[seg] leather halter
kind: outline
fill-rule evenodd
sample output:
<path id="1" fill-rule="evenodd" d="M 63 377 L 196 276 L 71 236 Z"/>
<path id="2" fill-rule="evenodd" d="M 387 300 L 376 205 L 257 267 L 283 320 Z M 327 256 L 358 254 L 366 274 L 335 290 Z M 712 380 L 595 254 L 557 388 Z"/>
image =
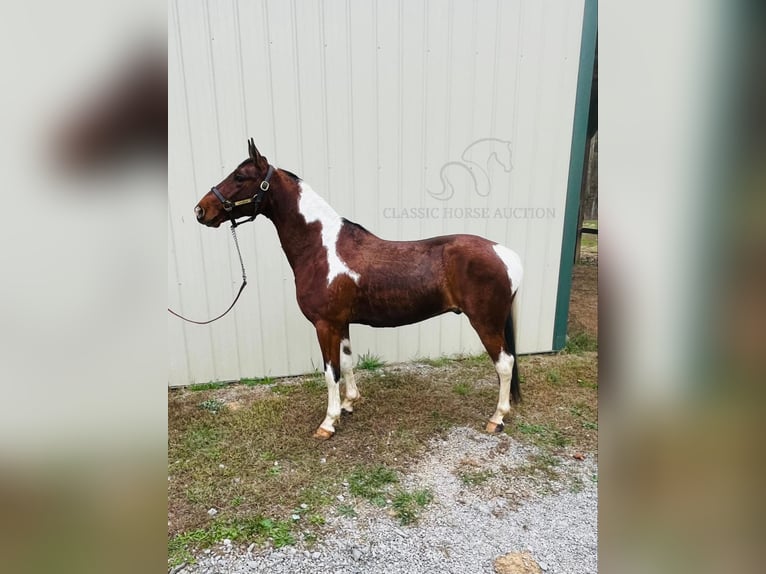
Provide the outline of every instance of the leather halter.
<path id="1" fill-rule="evenodd" d="M 211 188 L 211 192 L 220 200 L 223 205 L 224 210 L 228 213 L 233 229 L 237 226 L 254 220 L 259 213 L 259 207 L 264 198 L 265 194 L 270 189 L 270 179 L 275 171 L 273 166 L 269 164 L 266 176 L 259 186 L 259 192 L 256 192 L 251 198 L 235 201 L 233 202 L 223 196 L 215 186 Z M 243 205 L 249 204 L 254 203 L 252 216 L 244 220 L 237 221 L 233 213 L 233 208 Z"/>

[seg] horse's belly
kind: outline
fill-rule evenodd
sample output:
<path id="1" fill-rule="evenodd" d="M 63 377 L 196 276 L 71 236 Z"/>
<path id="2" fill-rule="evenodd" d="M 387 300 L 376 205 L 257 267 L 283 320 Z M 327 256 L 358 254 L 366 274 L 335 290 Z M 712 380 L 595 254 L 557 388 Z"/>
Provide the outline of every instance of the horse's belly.
<path id="1" fill-rule="evenodd" d="M 415 323 L 435 316 L 450 310 L 440 292 L 436 290 L 425 289 L 418 292 L 393 290 L 376 293 L 369 293 L 363 294 L 357 300 L 353 310 L 351 322 L 364 324 L 376 327 L 393 327 Z"/>

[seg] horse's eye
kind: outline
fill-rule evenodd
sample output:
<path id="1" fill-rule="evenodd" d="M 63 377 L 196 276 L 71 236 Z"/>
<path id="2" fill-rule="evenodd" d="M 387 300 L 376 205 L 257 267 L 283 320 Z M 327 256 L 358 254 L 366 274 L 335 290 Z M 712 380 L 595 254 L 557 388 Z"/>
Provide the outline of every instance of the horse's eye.
<path id="1" fill-rule="evenodd" d="M 242 175 L 238 174 L 235 174 L 234 178 L 236 182 L 241 182 L 245 180 L 245 179 Z"/>

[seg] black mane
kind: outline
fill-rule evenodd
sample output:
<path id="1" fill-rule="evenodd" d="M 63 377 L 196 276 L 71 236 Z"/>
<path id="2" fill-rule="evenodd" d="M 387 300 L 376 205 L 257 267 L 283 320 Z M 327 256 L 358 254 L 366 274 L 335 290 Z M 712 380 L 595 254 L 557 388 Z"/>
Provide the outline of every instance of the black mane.
<path id="1" fill-rule="evenodd" d="M 279 168 L 280 170 L 289 176 L 296 181 L 300 182 L 302 179 L 300 177 L 293 173 L 289 171 L 282 168 Z"/>

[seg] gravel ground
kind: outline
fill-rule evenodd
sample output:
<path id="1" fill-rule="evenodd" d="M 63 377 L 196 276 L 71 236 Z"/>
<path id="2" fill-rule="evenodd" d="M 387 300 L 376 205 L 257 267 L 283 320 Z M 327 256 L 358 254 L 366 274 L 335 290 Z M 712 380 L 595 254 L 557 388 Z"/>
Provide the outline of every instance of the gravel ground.
<path id="1" fill-rule="evenodd" d="M 529 552 L 546 574 L 584 574 L 597 572 L 597 462 L 591 454 L 577 461 L 574 451 L 562 450 L 556 461 L 556 477 L 531 470 L 531 464 L 542 453 L 535 447 L 521 444 L 507 437 L 494 437 L 464 428 L 452 430 L 445 439 L 432 442 L 428 454 L 403 479 L 401 486 L 407 489 L 429 488 L 435 497 L 415 525 L 403 526 L 381 509 L 356 501 L 357 517 L 343 517 L 332 511 L 320 541 L 312 546 L 299 545 L 277 550 L 224 544 L 199 555 L 197 564 L 175 569 L 174 574 L 317 573 L 356 573 L 385 574 L 444 573 L 465 574 L 494 572 L 493 560 L 510 552 Z M 477 473 L 484 477 L 479 484 L 465 484 L 460 474 Z M 343 498 L 347 505 L 354 499 L 347 494 Z"/>

